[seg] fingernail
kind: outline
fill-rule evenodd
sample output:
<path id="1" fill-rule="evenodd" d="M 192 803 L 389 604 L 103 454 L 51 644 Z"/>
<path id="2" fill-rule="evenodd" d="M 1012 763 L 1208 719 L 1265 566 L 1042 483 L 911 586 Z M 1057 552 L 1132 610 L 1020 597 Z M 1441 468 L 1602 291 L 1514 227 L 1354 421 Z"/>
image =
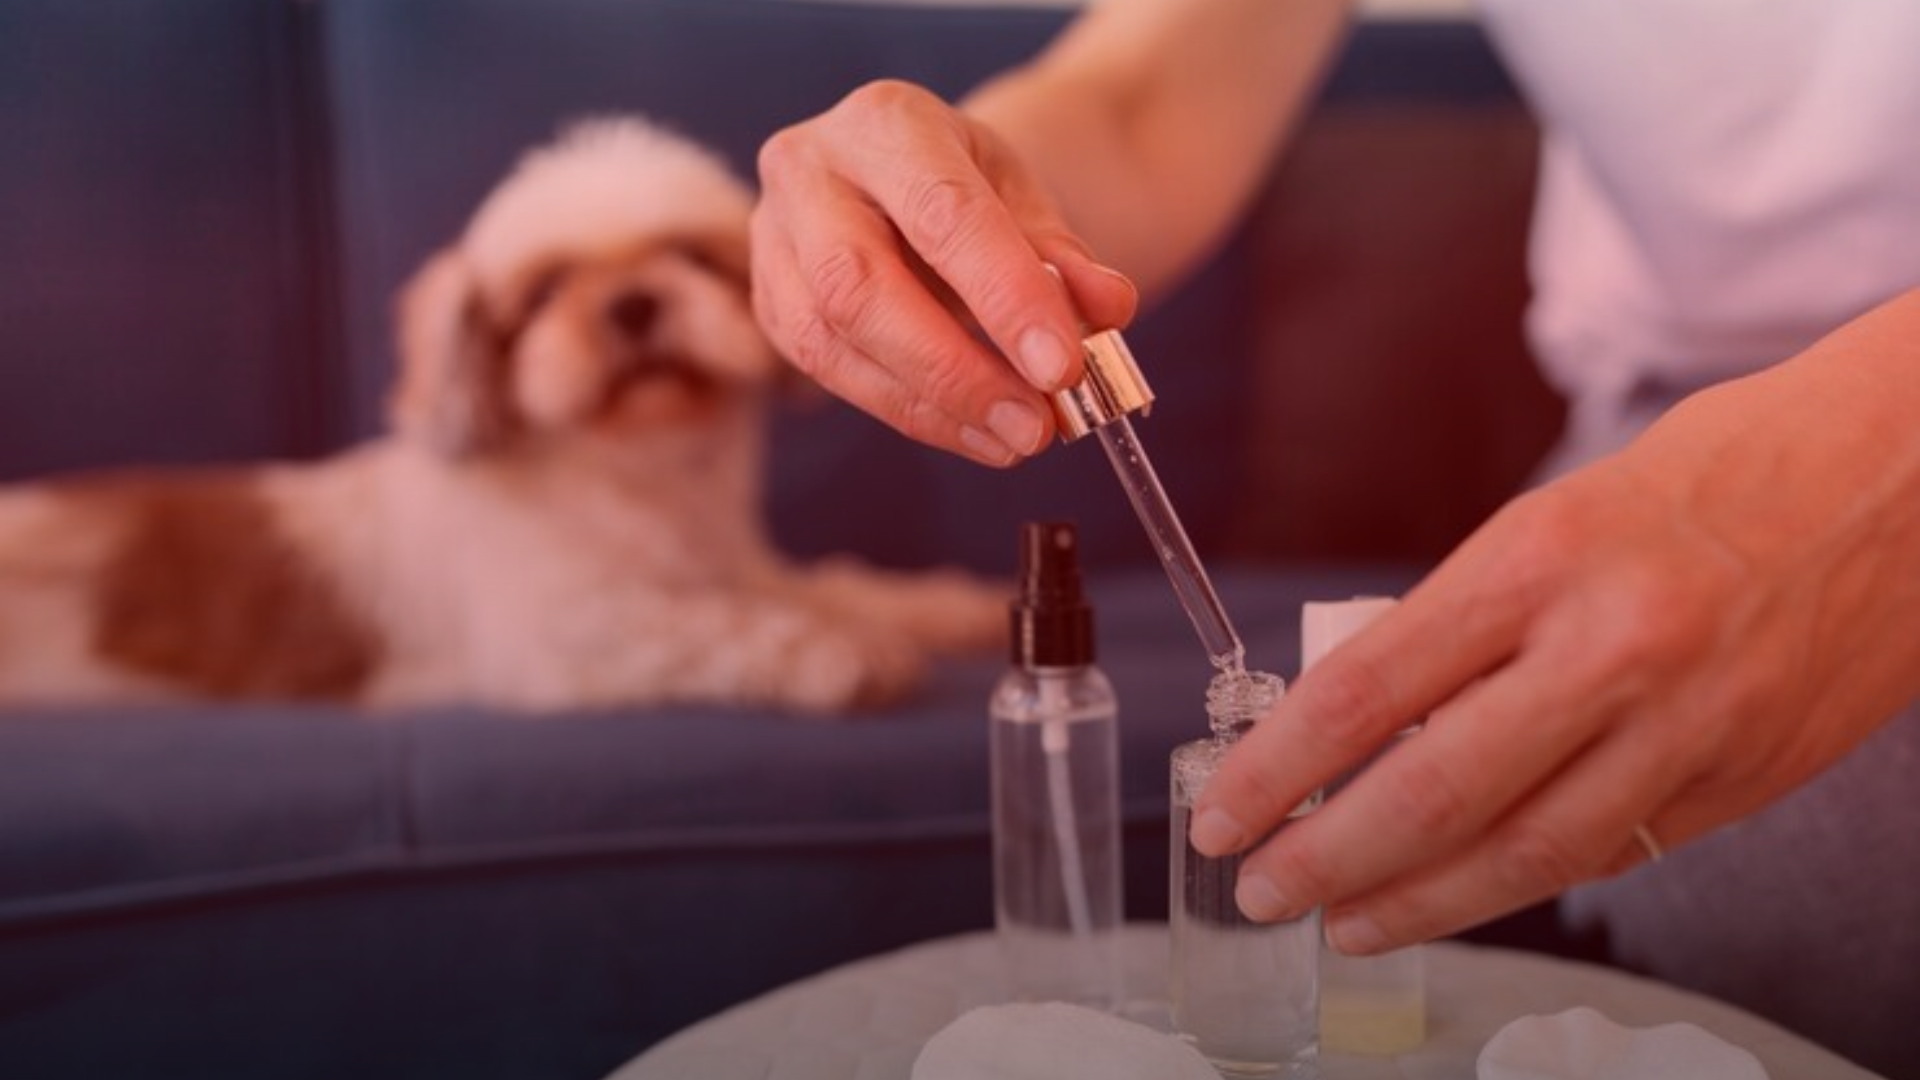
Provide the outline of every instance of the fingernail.
<path id="1" fill-rule="evenodd" d="M 1292 917 L 1295 913 L 1292 904 L 1270 879 L 1261 874 L 1247 873 L 1240 877 L 1235 893 L 1236 904 L 1249 919 L 1260 922 L 1278 921 Z"/>
<path id="2" fill-rule="evenodd" d="M 1043 389 L 1058 388 L 1075 357 L 1074 347 L 1057 335 L 1044 329 L 1034 328 L 1025 332 L 1017 343 L 1017 360 L 1030 382 Z"/>
<path id="3" fill-rule="evenodd" d="M 1352 956 L 1368 956 L 1386 951 L 1388 944 L 1386 937 L 1372 920 L 1358 911 L 1342 911 L 1329 917 L 1326 930 L 1327 941 L 1339 953 Z"/>
<path id="4" fill-rule="evenodd" d="M 1211 856 L 1223 855 L 1238 849 L 1245 839 L 1245 830 L 1236 819 L 1222 809 L 1215 807 L 1203 811 L 1193 819 L 1190 828 L 1190 839 L 1194 847 L 1204 854 Z"/>
<path id="5" fill-rule="evenodd" d="M 989 434 L 971 426 L 963 426 L 959 433 L 960 442 L 977 457 L 992 464 L 1001 465 L 1010 464 L 1018 456 L 1000 440 Z"/>
<path id="6" fill-rule="evenodd" d="M 990 407 L 987 417 L 988 427 L 1006 447 L 1019 454 L 1030 454 L 1037 451 L 1046 432 L 1041 420 L 1032 408 L 1023 403 L 1003 400 Z"/>

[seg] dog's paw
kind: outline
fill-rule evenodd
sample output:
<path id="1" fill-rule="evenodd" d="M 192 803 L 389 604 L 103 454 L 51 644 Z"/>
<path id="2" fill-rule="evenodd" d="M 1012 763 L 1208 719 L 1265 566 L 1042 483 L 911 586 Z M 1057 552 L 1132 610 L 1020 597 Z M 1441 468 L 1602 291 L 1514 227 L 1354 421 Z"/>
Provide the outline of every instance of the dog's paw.
<path id="1" fill-rule="evenodd" d="M 822 561 L 811 571 L 817 593 L 833 608 L 862 623 L 904 637 L 923 649 L 939 654 L 969 654 L 1004 648 L 1007 639 L 1012 586 L 950 567 L 915 572 L 876 570 L 847 557 Z"/>
<path id="2" fill-rule="evenodd" d="M 902 627 L 927 648 L 940 653 L 967 654 L 1005 648 L 1009 630 L 1009 605 L 1013 592 L 1010 584 L 995 582 L 956 570 L 938 570 L 921 576 L 911 584 L 909 602 L 902 605 Z"/>
<path id="3" fill-rule="evenodd" d="M 695 680 L 711 699 L 726 702 L 763 704 L 804 714 L 833 715 L 869 709 L 899 700 L 918 686 L 925 669 L 925 652 L 917 644 L 892 633 L 813 608 L 763 605 L 681 677 Z"/>
<path id="4" fill-rule="evenodd" d="M 823 715 L 848 713 L 884 706 L 904 698 L 918 686 L 925 672 L 924 652 L 895 636 L 836 627 L 821 629 L 793 643 L 779 690 L 782 705 L 807 713 Z"/>

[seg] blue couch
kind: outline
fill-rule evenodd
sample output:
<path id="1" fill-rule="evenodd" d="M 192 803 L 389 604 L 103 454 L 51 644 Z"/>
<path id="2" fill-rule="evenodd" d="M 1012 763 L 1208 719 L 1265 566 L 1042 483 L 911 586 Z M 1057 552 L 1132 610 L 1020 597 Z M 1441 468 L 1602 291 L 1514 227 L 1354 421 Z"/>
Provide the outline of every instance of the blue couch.
<path id="1" fill-rule="evenodd" d="M 890 714 L 838 725 L 717 709 L 510 718 L 457 707 L 380 720 L 295 704 L 0 715 L 0 1076 L 593 1078 L 698 1017 L 821 967 L 928 936 L 990 925 L 984 700 L 1000 664 L 989 660 L 942 667 L 923 696 Z M 953 94 L 1042 43 L 1065 17 L 1054 9 L 881 7 L 768 0 L 89 0 L 0 0 L 0 479 L 124 465 L 313 457 L 376 431 L 390 365 L 389 298 L 414 265 L 450 236 L 520 151 L 580 114 L 641 110 L 714 144 L 748 174 L 760 139 L 874 76 L 907 76 Z M 1301 601 L 1400 589 L 1518 485 L 1559 424 L 1558 404 L 1532 374 L 1519 340 L 1522 236 L 1532 177 L 1533 127 L 1477 29 L 1452 23 L 1360 25 L 1291 156 L 1245 227 L 1197 278 L 1129 334 L 1162 400 L 1140 428 L 1260 667 L 1292 674 Z M 1072 517 L 1085 534 L 1105 665 L 1122 695 L 1130 915 L 1165 915 L 1165 755 L 1201 730 L 1206 664 L 1098 450 L 1076 445 L 1013 472 L 985 471 L 910 445 L 846 407 L 826 404 L 779 417 L 769 512 L 782 545 L 801 555 L 846 549 L 900 567 L 952 562 L 1009 573 L 1020 520 Z M 1539 947 L 1564 947 L 1545 918 L 1488 931 Z"/>

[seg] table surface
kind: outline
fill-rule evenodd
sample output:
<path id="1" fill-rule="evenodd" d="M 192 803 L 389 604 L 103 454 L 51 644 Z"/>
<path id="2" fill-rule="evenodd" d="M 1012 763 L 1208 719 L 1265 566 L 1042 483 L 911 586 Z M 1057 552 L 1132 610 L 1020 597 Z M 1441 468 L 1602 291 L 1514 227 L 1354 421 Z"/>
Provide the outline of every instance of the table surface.
<path id="1" fill-rule="evenodd" d="M 935 940 L 842 966 L 756 998 L 680 1032 L 617 1070 L 608 1080 L 908 1080 L 923 1043 L 968 1009 L 1004 1000 L 999 952 L 991 932 Z M 1444 942 L 1427 945 L 1428 1041 L 1416 1051 L 1393 1059 L 1322 1055 L 1325 1080 L 1473 1080 L 1479 1050 L 1496 1031 L 1515 1019 L 1587 1005 L 1630 1028 L 1687 1021 L 1754 1053 L 1774 1080 L 1876 1080 L 1875 1075 L 1773 1024 L 1719 1001 L 1611 968 L 1520 951 Z M 1135 924 L 1123 931 L 1124 978 L 1128 994 L 1149 1009 L 1163 999 L 1168 943 L 1165 925 Z"/>

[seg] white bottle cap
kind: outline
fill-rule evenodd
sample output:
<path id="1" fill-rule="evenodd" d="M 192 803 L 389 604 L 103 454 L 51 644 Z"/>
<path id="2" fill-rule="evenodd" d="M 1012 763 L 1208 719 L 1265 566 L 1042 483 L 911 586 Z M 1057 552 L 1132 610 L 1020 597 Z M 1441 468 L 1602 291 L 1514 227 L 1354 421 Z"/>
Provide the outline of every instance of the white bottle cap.
<path id="1" fill-rule="evenodd" d="M 1351 600 L 1335 602 L 1307 602 L 1302 607 L 1302 636 L 1301 669 L 1303 673 L 1344 641 L 1356 634 L 1395 606 L 1397 601 L 1390 597 L 1358 597 Z"/>

